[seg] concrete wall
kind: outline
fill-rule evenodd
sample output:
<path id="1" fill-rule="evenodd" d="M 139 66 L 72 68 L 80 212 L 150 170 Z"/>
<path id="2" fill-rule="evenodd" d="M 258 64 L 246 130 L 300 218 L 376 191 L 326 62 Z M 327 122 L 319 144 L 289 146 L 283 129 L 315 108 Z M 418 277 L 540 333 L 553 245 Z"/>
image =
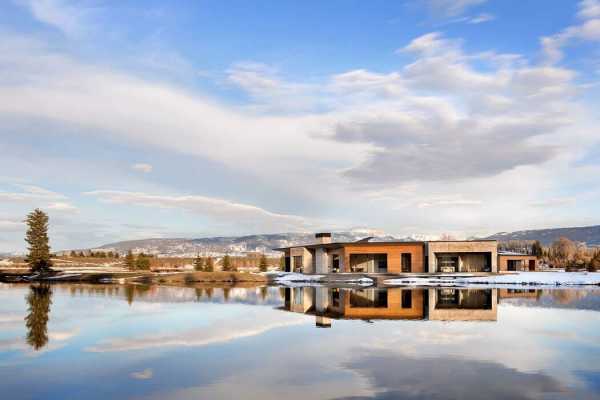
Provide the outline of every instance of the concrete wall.
<path id="1" fill-rule="evenodd" d="M 529 261 L 532 260 L 535 262 L 535 271 L 538 271 L 539 265 L 537 257 L 528 255 L 504 255 L 500 254 L 502 255 L 498 255 L 498 271 L 505 272 L 503 271 L 508 271 L 508 260 L 522 260 L 522 266 L 521 271 L 529 271 Z"/>
<path id="2" fill-rule="evenodd" d="M 439 272 L 437 262 L 436 253 L 456 253 L 459 255 L 465 255 L 465 253 L 490 253 L 491 257 L 491 272 L 497 272 L 497 241 L 433 241 L 427 243 L 428 267 L 428 272 Z"/>
<path id="3" fill-rule="evenodd" d="M 379 243 L 373 244 L 358 243 L 354 244 L 348 244 L 344 246 L 344 253 L 343 272 L 350 272 L 350 254 L 387 254 L 387 271 L 390 273 L 401 273 L 401 253 L 407 253 L 411 254 L 411 272 L 424 272 L 424 244 L 420 243 Z"/>
<path id="4" fill-rule="evenodd" d="M 294 269 L 301 267 L 304 273 L 314 273 L 314 266 L 312 253 L 304 247 L 295 247 L 290 249 L 290 254 L 291 260 L 290 260 L 292 272 L 296 270 Z M 302 265 L 300 266 L 295 265 L 294 257 L 301 256 L 302 258 Z"/>

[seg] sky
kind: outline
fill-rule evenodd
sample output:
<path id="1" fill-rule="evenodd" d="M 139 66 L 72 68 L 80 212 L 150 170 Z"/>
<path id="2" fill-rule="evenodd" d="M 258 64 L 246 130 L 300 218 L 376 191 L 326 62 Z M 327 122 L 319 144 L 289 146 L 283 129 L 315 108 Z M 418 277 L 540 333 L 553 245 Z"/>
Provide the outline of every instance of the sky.
<path id="1" fill-rule="evenodd" d="M 600 134 L 598 121 L 600 70 L 600 0 L 564 1 L 463 0 L 349 1 L 193 1 L 9 0 L 0 2 L 0 252 L 25 250 L 23 217 L 36 206 L 48 212 L 53 249 L 86 248 L 128 239 L 367 229 L 400 236 L 449 234 L 461 238 L 515 230 L 600 224 Z"/>

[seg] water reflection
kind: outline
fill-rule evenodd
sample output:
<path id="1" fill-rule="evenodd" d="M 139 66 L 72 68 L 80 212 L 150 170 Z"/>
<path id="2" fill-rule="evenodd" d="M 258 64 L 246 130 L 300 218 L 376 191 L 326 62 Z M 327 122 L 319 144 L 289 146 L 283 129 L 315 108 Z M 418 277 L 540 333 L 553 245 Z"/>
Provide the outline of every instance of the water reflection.
<path id="1" fill-rule="evenodd" d="M 136 398 L 215 399 L 248 398 L 297 400 L 308 398 L 344 399 L 439 398 L 535 399 L 540 398 L 598 398 L 600 394 L 600 370 L 596 361 L 600 358 L 600 291 L 505 289 L 470 290 L 453 288 L 412 289 L 408 288 L 375 289 L 303 288 L 208 286 L 187 287 L 61 284 L 51 286 L 0 285 L 0 380 L 5 398 L 71 398 L 86 392 L 86 398 Z M 335 329 L 314 329 L 316 325 Z"/>
<path id="2" fill-rule="evenodd" d="M 26 300 L 28 307 L 28 313 L 25 319 L 27 331 L 26 341 L 36 351 L 44 347 L 48 342 L 48 333 L 47 328 L 49 317 L 50 307 L 52 303 L 52 290 L 50 285 L 46 284 L 31 285 Z"/>
<path id="3" fill-rule="evenodd" d="M 331 327 L 331 319 L 351 319 L 374 320 L 386 319 L 401 320 L 433 320 L 456 321 L 497 321 L 497 315 L 498 293 L 497 289 L 467 289 L 445 288 L 416 289 L 406 288 L 387 288 L 349 289 L 318 287 L 286 288 L 285 303 L 282 309 L 292 312 L 315 315 L 317 327 Z"/>

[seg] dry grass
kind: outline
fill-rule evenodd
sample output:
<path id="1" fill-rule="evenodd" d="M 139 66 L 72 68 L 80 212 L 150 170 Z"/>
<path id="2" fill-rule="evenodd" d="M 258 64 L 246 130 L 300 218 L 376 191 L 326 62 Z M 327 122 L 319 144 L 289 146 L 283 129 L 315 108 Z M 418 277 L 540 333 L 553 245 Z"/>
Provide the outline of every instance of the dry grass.
<path id="1" fill-rule="evenodd" d="M 179 273 L 160 275 L 151 275 L 152 280 L 159 283 L 176 284 L 190 284 L 198 282 L 265 282 L 268 280 L 262 275 L 238 272 L 184 272 Z"/>

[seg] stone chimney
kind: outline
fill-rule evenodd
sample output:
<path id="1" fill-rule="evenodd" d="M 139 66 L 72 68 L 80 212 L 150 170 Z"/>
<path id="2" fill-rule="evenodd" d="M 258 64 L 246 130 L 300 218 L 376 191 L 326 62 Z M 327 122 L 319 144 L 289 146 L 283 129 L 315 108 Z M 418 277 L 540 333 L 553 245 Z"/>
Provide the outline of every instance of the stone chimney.
<path id="1" fill-rule="evenodd" d="M 331 236 L 332 237 L 331 233 L 317 233 L 315 236 L 317 244 L 327 244 L 332 242 Z"/>

